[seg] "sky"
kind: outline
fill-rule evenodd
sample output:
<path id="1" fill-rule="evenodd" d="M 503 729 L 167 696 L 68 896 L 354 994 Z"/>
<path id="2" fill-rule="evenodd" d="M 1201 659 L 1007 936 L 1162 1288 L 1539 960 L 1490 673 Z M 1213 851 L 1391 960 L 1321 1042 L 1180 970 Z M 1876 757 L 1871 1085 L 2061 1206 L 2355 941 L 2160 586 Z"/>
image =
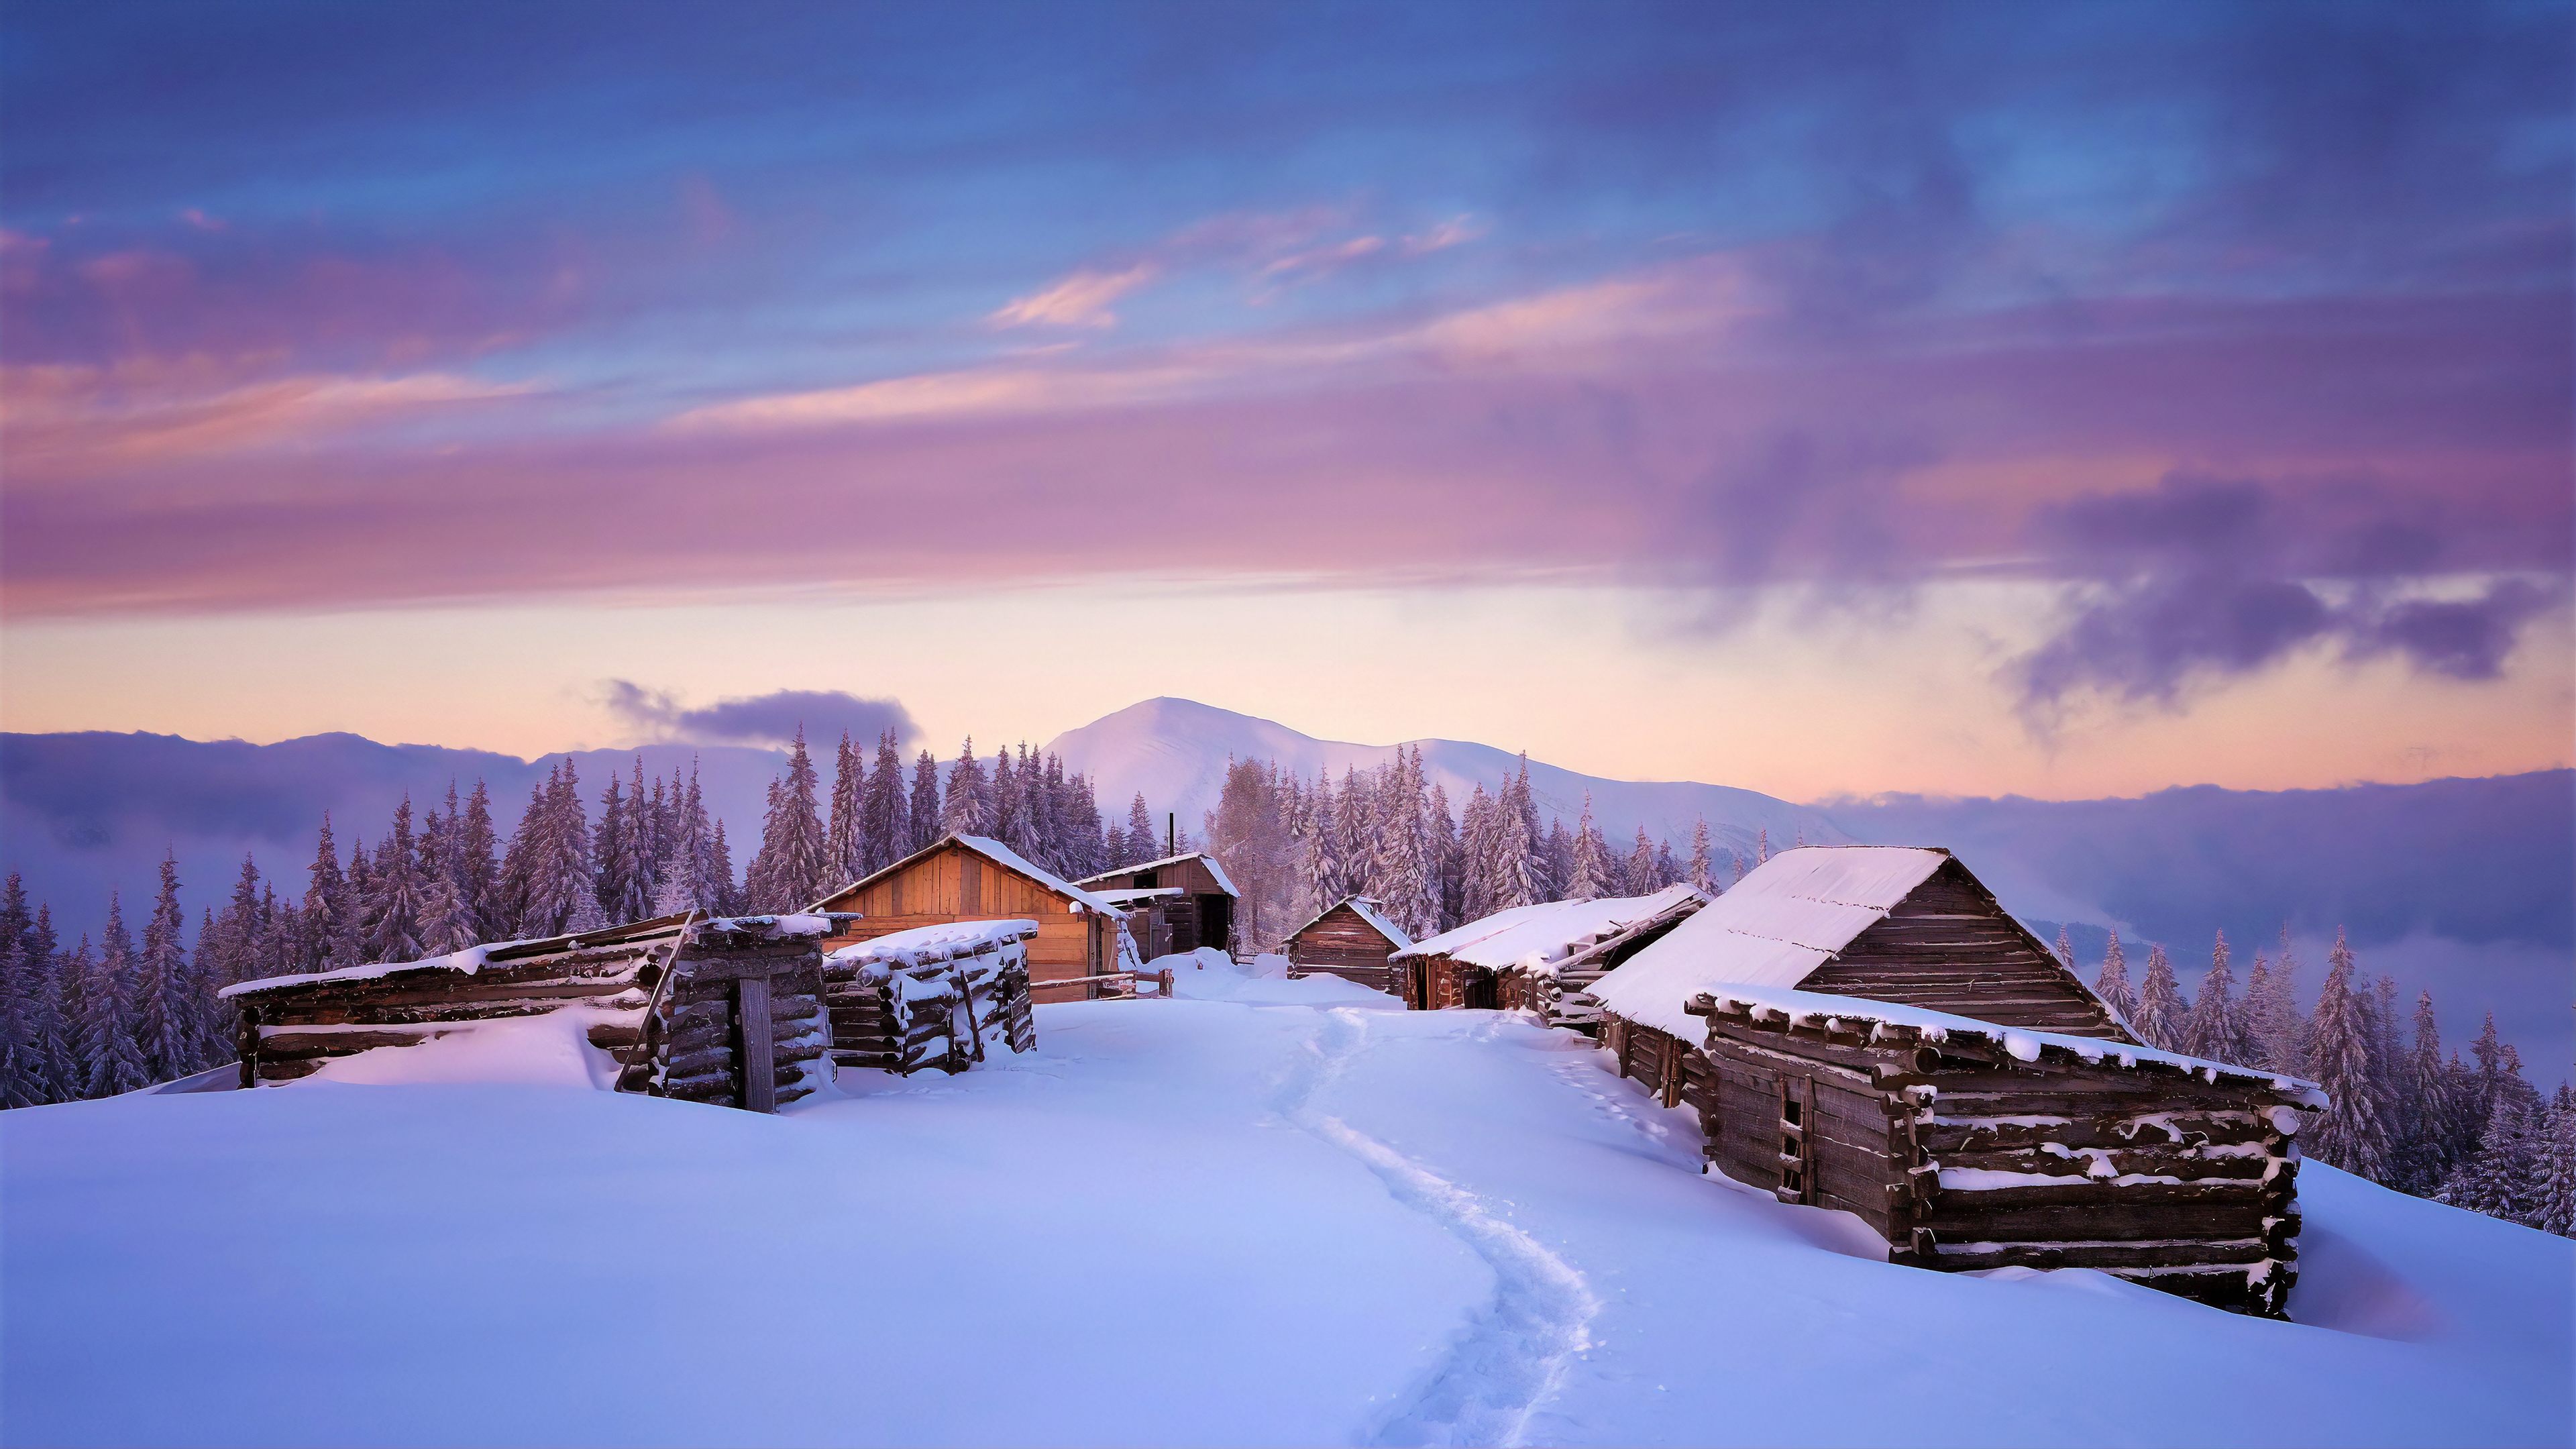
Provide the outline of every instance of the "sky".
<path id="1" fill-rule="evenodd" d="M 2543 769 L 2576 755 L 2576 476 L 2571 476 L 2571 11 L 2569 5 L 687 5 L 11 6 L 0 25 L 0 726 L 277 740 L 326 730 L 523 754 L 632 741 L 795 690 L 896 701 L 925 742 L 1046 737 L 1145 697 L 1179 694 L 1343 739 L 1475 738 L 1604 776 L 1706 779 L 1803 799 L 1890 790 L 2083 798 L 2200 783 L 2271 789 Z"/>

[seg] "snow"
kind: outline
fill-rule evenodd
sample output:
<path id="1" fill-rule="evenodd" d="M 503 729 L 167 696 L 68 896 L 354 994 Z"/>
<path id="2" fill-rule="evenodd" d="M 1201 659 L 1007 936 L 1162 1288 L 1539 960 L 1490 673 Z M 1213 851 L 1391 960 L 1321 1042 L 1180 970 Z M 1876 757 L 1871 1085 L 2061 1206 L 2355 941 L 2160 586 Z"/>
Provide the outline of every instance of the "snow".
<path id="1" fill-rule="evenodd" d="M 365 964 L 328 971 L 248 980 L 221 988 L 216 994 L 221 999 L 289 984 L 376 979 L 398 971 L 423 970 L 449 970 L 469 975 L 476 974 L 486 962 L 488 952 L 526 943 L 513 941 L 475 945 L 447 955 L 410 961 Z"/>
<path id="2" fill-rule="evenodd" d="M 1950 858 L 1945 851 L 1904 847 L 1836 846 L 1795 848 L 1771 857 L 1715 900 L 1595 984 L 1591 994 L 1615 1014 L 1696 1040 L 1697 1030 L 1666 1024 L 1669 1017 L 1684 1020 L 1678 1005 L 1716 983 L 1793 987 L 1894 907 Z"/>
<path id="3" fill-rule="evenodd" d="M 1220 949 L 1206 947 L 1157 958 L 1149 969 L 1174 969 L 1174 997 L 1181 1000 L 1223 1001 L 1250 1006 L 1336 1007 L 1371 1010 L 1405 1010 L 1404 1004 L 1395 997 L 1322 973 L 1289 980 L 1290 960 L 1273 952 L 1256 956 L 1251 964 L 1236 963 Z"/>
<path id="4" fill-rule="evenodd" d="M 490 954 L 518 947 L 562 942 L 560 950 L 575 950 L 584 938 L 582 932 L 563 936 L 482 943 L 451 954 L 417 960 L 362 964 L 325 972 L 288 975 L 244 981 L 219 989 L 217 997 L 228 998 L 285 985 L 378 979 L 398 972 L 442 969 L 472 976 L 488 963 Z M 697 928 L 740 932 L 769 938 L 829 935 L 834 923 L 826 916 L 792 913 L 701 920 Z M 632 946 L 638 956 L 667 947 L 677 925 L 623 939 L 613 944 Z M 591 939 L 622 933 L 630 927 L 614 926 L 587 933 Z"/>
<path id="5" fill-rule="evenodd" d="M 881 969 L 922 966 L 998 949 L 1037 934 L 1040 925 L 1032 919 L 1011 919 L 940 923 L 892 933 L 836 949 L 826 956 L 826 962 L 856 963 Z"/>
<path id="6" fill-rule="evenodd" d="M 386 1086 L 403 1085 L 485 1083 L 611 1091 L 620 1069 L 607 1053 L 589 1044 L 586 1034 L 591 1025 L 602 1023 L 634 1024 L 634 1013 L 578 1005 L 532 1016 L 438 1025 L 439 1036 L 418 1045 L 377 1048 L 330 1060 L 311 1076 L 267 1091 L 305 1090 L 314 1081 Z"/>
<path id="7" fill-rule="evenodd" d="M 1658 1106 L 1581 1038 L 1490 1012 L 1410 1012 L 1188 999 L 1039 1005 L 1037 1049 L 956 1078 L 857 1072 L 775 1117 L 546 1083 L 435 1080 L 419 1075 L 475 1037 L 389 1052 L 411 1079 L 377 1086 L 318 1077 L 272 1091 L 142 1095 L 0 1113 L 1 1394 L 10 1442 L 74 1444 L 1427 1444 L 2570 1444 L 2576 1243 L 2394 1194 L 2312 1162 L 2302 1170 L 2303 1256 L 2289 1324 L 2236 1317 L 2087 1271 L 1938 1274 L 1893 1265 L 1849 1215 L 1789 1206 L 1698 1171 L 1695 1117 Z M 542 1061 L 539 1035 L 572 1030 L 569 1011 L 531 1020 L 515 1061 Z M 1237 973 L 1237 989 L 1316 986 Z"/>

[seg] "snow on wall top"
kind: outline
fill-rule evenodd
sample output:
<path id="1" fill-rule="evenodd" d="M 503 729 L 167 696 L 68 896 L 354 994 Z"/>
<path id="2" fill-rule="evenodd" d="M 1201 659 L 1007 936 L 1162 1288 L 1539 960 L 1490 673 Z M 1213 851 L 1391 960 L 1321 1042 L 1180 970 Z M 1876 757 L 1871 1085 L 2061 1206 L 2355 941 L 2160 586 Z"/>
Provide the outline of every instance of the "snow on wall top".
<path id="1" fill-rule="evenodd" d="M 1144 888 L 1108 890 L 1096 890 L 1092 893 L 1123 908 L 1162 899 L 1175 898 L 1187 893 L 1180 887 Z"/>
<path id="2" fill-rule="evenodd" d="M 492 954 L 508 952 L 512 959 L 500 964 L 513 965 L 560 951 L 580 950 L 585 940 L 601 945 L 631 945 L 638 954 L 663 947 L 683 927 L 674 916 L 664 928 L 627 935 L 633 926 L 608 927 L 564 936 L 484 943 L 442 956 L 407 961 L 368 963 L 325 972 L 293 974 L 245 981 L 221 988 L 216 996 L 225 998 L 318 983 L 378 979 L 398 972 L 442 970 L 473 976 L 491 961 Z M 774 915 L 704 918 L 690 929 L 742 932 L 770 939 L 827 935 L 834 923 L 823 915 L 792 913 Z"/>
<path id="3" fill-rule="evenodd" d="M 1035 936 L 1040 925 L 1032 919 L 945 922 L 892 933 L 835 950 L 826 956 L 827 962 L 858 966 L 881 965 L 903 967 L 919 966 L 974 955 Z"/>
<path id="4" fill-rule="evenodd" d="M 1540 970 L 1629 927 L 1662 914 L 1702 894 L 1684 883 L 1641 896 L 1558 901 L 1500 912 L 1414 946 L 1409 956 L 1445 955 L 1462 963 L 1498 970 L 1516 966 Z"/>
<path id="5" fill-rule="evenodd" d="M 1795 848 L 1770 858 L 1707 906 L 1597 982 L 1590 994 L 1613 1013 L 1692 1040 L 1700 1030 L 1681 1004 L 1720 983 L 1793 988 L 1888 912 L 1950 858 L 1947 851 L 1908 847 L 1828 846 Z"/>
<path id="6" fill-rule="evenodd" d="M 2319 1084 L 2307 1080 L 2132 1044 L 2011 1027 L 1904 1004 L 1801 991 L 1789 987 L 1720 982 L 1703 992 L 1723 1007 L 1730 1003 L 1785 1015 L 1795 1025 L 1815 1022 L 1866 1023 L 1917 1028 L 1935 1042 L 1957 1037 L 1991 1042 L 2019 1062 L 2037 1061 L 2045 1048 L 2058 1048 L 2088 1063 L 2134 1068 L 2142 1062 L 2156 1062 L 2192 1072 L 2215 1084 L 2222 1077 L 2261 1082 L 2308 1107 L 2323 1110 L 2330 1102 Z M 1675 1034 L 1691 1042 L 1704 1038 L 1705 1024 L 1683 1012 L 1674 1014 L 1689 1027 Z"/>
<path id="7" fill-rule="evenodd" d="M 1193 859 L 1202 861 L 1221 889 L 1230 895 L 1240 898 L 1240 893 L 1215 857 L 1204 852 L 1188 852 L 1152 860 L 1124 865 L 1087 877 L 1080 883 L 1085 885 L 1110 878 L 1169 865 L 1176 865 Z"/>
<path id="8" fill-rule="evenodd" d="M 1406 950 L 1395 953 L 1398 957 L 1424 957 L 1454 953 L 1460 948 L 1493 936 L 1529 919 L 1552 911 L 1567 902 L 1545 902 L 1503 910 L 1467 923 L 1416 943 Z"/>

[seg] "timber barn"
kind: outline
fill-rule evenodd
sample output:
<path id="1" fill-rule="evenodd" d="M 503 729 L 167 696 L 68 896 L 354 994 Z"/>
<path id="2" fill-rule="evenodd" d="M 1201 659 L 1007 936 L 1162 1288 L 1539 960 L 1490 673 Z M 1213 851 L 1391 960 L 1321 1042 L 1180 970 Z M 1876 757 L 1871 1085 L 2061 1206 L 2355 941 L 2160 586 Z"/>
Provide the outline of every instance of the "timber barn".
<path id="1" fill-rule="evenodd" d="M 1891 1261 L 1938 1270 L 2090 1267 L 2230 1310 L 2280 1318 L 2295 1274 L 2298 1110 L 2326 1104 L 2312 1083 L 2147 1049 L 1946 850 L 1811 846 L 1780 854 L 1592 986 L 1622 1072 L 1699 1111 L 1708 1164 L 1783 1201 L 1851 1211 L 1888 1241 Z"/>
<path id="2" fill-rule="evenodd" d="M 1118 867 L 1074 883 L 1131 912 L 1130 929 L 1145 960 L 1210 946 L 1234 955 L 1237 947 L 1237 907 L 1240 895 L 1218 861 L 1201 851 Z"/>
<path id="3" fill-rule="evenodd" d="M 1396 952 L 1392 963 L 1404 976 L 1395 992 L 1416 1009 L 1527 1009 L 1539 1012 L 1550 1024 L 1587 1025 L 1598 1017 L 1588 1003 L 1563 999 L 1570 982 L 1578 1000 L 1581 987 L 1660 938 L 1711 899 L 1689 885 L 1675 885 L 1644 896 L 1546 902 L 1497 912 Z"/>
<path id="4" fill-rule="evenodd" d="M 237 1008 L 241 1087 L 295 1080 L 336 1058 L 376 1048 L 414 1046 L 474 1029 L 477 1023 L 591 1007 L 587 1038 L 618 1064 L 617 1090 L 768 1111 L 809 1094 L 830 1077 L 831 1026 L 822 1001 L 824 963 L 817 942 L 834 924 L 819 915 L 709 918 L 693 912 L 566 936 L 472 947 L 450 956 L 256 980 L 229 986 L 218 994 Z"/>
<path id="5" fill-rule="evenodd" d="M 1056 989 L 1052 999 L 1071 999 L 1064 993 L 1077 990 L 1085 1000 L 1096 992 L 1082 980 L 1133 968 L 1135 948 L 1126 931 L 1126 913 L 1105 898 L 1047 872 L 993 839 L 953 832 L 921 850 L 833 893 L 812 910 L 842 916 L 822 947 L 827 952 L 894 933 L 963 922 L 1025 919 L 1036 923 L 1035 935 L 1026 942 L 1025 963 L 1032 990 Z"/>
<path id="6" fill-rule="evenodd" d="M 1344 898 L 1289 934 L 1282 947 L 1291 964 L 1291 977 L 1328 973 L 1362 986 L 1401 996 L 1399 980 L 1403 973 L 1390 958 L 1412 944 L 1405 932 L 1385 918 L 1376 899 L 1354 895 Z"/>

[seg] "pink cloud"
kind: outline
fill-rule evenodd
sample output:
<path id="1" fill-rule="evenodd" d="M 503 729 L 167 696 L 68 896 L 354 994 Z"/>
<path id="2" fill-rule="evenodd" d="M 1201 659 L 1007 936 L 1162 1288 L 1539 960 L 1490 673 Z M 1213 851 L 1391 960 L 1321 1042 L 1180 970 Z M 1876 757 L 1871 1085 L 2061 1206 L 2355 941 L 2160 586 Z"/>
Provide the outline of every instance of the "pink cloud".
<path id="1" fill-rule="evenodd" d="M 992 325 L 1005 328 L 1037 325 L 1107 329 L 1118 321 L 1109 304 L 1152 281 L 1162 271 L 1158 264 L 1148 261 L 1114 273 L 1080 270 L 1043 290 L 1013 300 L 987 318 Z"/>

